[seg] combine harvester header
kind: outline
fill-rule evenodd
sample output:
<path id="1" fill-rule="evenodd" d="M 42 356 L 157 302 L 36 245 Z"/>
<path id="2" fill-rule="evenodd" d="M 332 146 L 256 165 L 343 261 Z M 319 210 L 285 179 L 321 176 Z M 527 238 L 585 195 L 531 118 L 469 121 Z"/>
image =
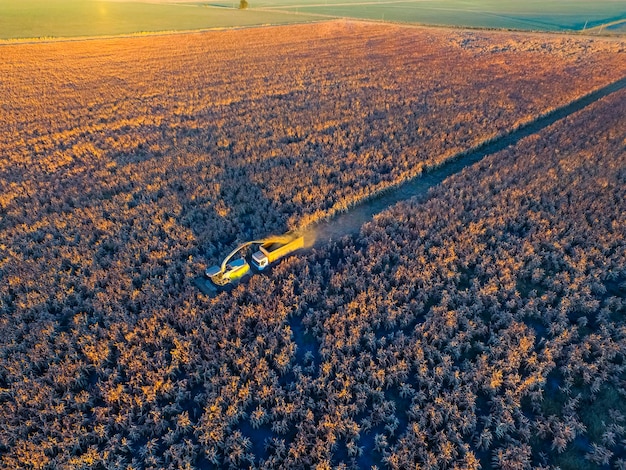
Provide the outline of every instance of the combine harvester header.
<path id="1" fill-rule="evenodd" d="M 250 258 L 251 263 L 258 272 L 262 271 L 268 266 L 283 257 L 295 251 L 304 247 L 304 236 L 293 233 L 288 233 L 281 236 L 274 236 L 259 240 L 249 241 L 240 245 L 225 257 L 220 266 L 213 266 L 206 269 L 205 274 L 215 286 L 224 286 L 243 277 L 250 273 L 250 265 L 244 256 L 242 256 L 232 261 L 230 260 L 242 250 L 247 247 L 253 245 L 259 245 L 259 250 L 254 253 Z"/>

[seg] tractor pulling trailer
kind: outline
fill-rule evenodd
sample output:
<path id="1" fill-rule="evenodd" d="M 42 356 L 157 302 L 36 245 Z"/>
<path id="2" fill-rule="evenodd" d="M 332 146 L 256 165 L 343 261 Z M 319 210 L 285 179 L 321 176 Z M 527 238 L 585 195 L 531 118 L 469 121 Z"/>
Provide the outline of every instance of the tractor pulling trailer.
<path id="1" fill-rule="evenodd" d="M 250 262 L 259 273 L 271 264 L 293 252 L 304 247 L 304 236 L 290 233 L 289 233 L 282 236 L 274 237 L 270 237 L 265 239 L 246 242 L 240 245 L 227 256 L 219 266 L 213 266 L 206 269 L 205 275 L 211 282 L 217 286 L 224 286 L 241 278 L 250 272 L 250 265 L 244 256 L 231 260 L 232 258 L 245 248 L 252 245 L 259 245 L 258 251 L 254 252 L 250 258 Z"/>

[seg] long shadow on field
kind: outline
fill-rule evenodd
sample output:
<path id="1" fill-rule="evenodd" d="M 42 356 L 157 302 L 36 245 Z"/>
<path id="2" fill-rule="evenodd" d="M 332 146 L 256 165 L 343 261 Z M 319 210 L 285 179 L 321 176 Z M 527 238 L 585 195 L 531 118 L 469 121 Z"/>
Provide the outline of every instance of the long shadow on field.
<path id="1" fill-rule="evenodd" d="M 568 104 L 538 118 L 494 139 L 460 154 L 437 167 L 429 168 L 421 175 L 362 202 L 355 206 L 325 222 L 320 223 L 313 229 L 316 235 L 315 245 L 319 246 L 347 235 L 358 234 L 362 226 L 375 215 L 399 202 L 416 196 L 424 197 L 430 188 L 442 182 L 448 177 L 481 160 L 488 155 L 496 153 L 508 147 L 516 144 L 521 140 L 544 129 L 562 119 L 613 93 L 626 88 L 626 77 L 590 93 Z"/>

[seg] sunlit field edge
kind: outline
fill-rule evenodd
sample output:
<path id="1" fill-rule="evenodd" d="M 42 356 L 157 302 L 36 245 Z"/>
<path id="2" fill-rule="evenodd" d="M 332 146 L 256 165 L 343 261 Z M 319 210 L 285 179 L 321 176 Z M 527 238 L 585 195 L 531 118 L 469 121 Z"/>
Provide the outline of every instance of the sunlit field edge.
<path id="1" fill-rule="evenodd" d="M 494 0 L 480 0 L 470 3 L 460 0 L 444 0 L 436 2 L 420 0 L 307 0 L 296 2 L 289 0 L 248 0 L 248 9 L 239 9 L 239 0 L 173 2 L 143 2 L 96 0 L 24 0 L 20 2 L 0 0 L 0 39 L 53 38 L 120 35 L 127 34 L 256 26 L 268 24 L 298 23 L 338 17 L 462 27 L 567 32 L 582 32 L 612 34 L 623 34 L 626 30 L 626 6 L 622 1 L 602 0 L 593 3 L 580 0 L 559 1 L 553 0 L 534 0 L 502 3 Z"/>
<path id="2" fill-rule="evenodd" d="M 256 10 L 250 9 L 242 10 L 230 3 L 223 6 L 211 6 L 200 4 L 168 4 L 106 1 L 62 0 L 50 2 L 43 0 L 26 0 L 19 2 L 0 0 L 0 39 L 59 38 L 110 36 L 143 33 L 257 26 L 268 24 L 284 24 L 309 21 L 320 18 L 308 15 L 296 15 L 288 11 L 282 12 Z"/>

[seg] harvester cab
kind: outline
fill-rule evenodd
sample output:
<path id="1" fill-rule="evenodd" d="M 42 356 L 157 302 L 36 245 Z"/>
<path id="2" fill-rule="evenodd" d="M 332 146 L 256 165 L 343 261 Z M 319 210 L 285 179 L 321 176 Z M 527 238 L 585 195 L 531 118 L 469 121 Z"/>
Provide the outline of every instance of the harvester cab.
<path id="1" fill-rule="evenodd" d="M 222 286 L 239 279 L 248 273 L 250 269 L 248 262 L 243 258 L 239 258 L 229 262 L 224 266 L 213 266 L 206 269 L 205 274 L 215 285 Z"/>

